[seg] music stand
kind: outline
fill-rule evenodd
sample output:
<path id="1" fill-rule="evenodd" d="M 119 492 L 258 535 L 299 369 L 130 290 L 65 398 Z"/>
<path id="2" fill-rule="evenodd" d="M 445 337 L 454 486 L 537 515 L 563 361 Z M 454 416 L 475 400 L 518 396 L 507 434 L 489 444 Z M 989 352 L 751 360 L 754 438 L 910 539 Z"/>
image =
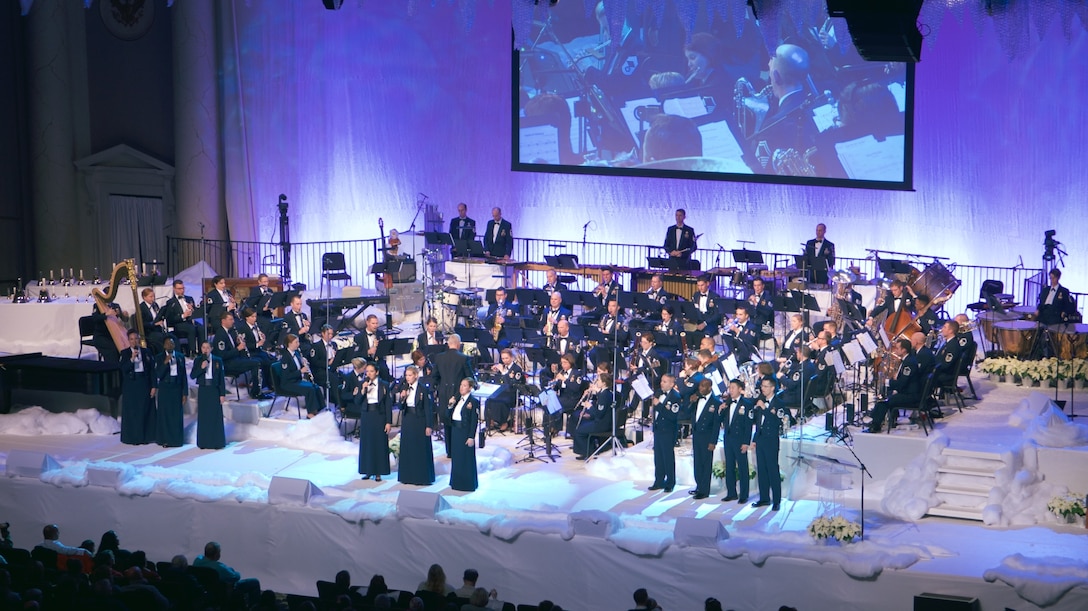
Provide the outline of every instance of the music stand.
<path id="1" fill-rule="evenodd" d="M 514 291 L 517 304 L 522 307 L 543 307 L 549 305 L 549 296 L 543 289 L 523 288 L 517 288 Z"/>
<path id="2" fill-rule="evenodd" d="M 419 348 L 428 359 L 428 360 L 434 355 L 445 351 L 447 347 L 445 343 L 434 345 L 426 345 Z"/>
<path id="3" fill-rule="evenodd" d="M 477 240 L 454 240 L 454 246 L 452 256 L 456 258 L 484 258 L 485 254 L 483 249 L 483 245 Z"/>
<path id="4" fill-rule="evenodd" d="M 570 270 L 575 271 L 580 269 L 578 255 L 570 254 L 559 254 L 557 255 L 545 255 L 544 258 L 546 263 L 550 266 L 558 270 Z"/>
<path id="5" fill-rule="evenodd" d="M 453 239 L 450 233 L 429 231 L 424 233 L 425 239 L 425 243 L 432 246 L 439 245 L 446 245 L 453 246 Z"/>
<path id="6" fill-rule="evenodd" d="M 652 269 L 670 269 L 669 258 L 661 257 L 647 256 L 647 266 Z"/>
<path id="7" fill-rule="evenodd" d="M 878 258 L 878 268 L 884 277 L 890 277 L 899 274 L 909 274 L 915 270 L 903 260 L 889 259 L 882 259 Z"/>
<path id="8" fill-rule="evenodd" d="M 740 249 L 738 250 L 732 250 L 731 253 L 736 263 L 743 263 L 747 264 L 746 273 L 749 271 L 752 264 L 764 264 L 762 252 L 745 249 Z"/>

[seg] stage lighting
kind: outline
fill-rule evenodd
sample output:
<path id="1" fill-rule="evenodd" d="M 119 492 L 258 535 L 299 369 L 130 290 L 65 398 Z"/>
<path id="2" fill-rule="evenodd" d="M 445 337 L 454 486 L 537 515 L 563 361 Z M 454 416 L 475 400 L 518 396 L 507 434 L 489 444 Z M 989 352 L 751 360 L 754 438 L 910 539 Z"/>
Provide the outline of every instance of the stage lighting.
<path id="1" fill-rule="evenodd" d="M 329 10 L 338 10 L 342 7 L 344 0 L 322 0 L 324 7 Z"/>
<path id="2" fill-rule="evenodd" d="M 863 58 L 870 61 L 891 61 L 915 63 L 920 61 L 922 37 L 917 25 L 917 21 L 923 0 L 882 0 L 875 2 L 868 0 L 827 0 L 828 15 L 845 18 L 855 47 Z"/>

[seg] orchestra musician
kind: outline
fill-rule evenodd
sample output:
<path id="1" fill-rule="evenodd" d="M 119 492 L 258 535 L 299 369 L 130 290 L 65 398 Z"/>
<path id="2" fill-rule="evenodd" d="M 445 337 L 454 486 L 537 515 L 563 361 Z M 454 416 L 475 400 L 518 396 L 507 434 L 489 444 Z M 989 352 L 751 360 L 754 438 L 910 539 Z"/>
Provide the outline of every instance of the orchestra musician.
<path id="1" fill-rule="evenodd" d="M 267 330 L 271 324 L 272 317 L 273 312 L 270 306 L 271 298 L 274 292 L 269 286 L 269 276 L 265 273 L 260 273 L 257 278 L 257 285 L 249 294 L 242 305 L 243 309 L 250 308 L 255 311 L 260 325 Z"/>
<path id="2" fill-rule="evenodd" d="M 765 282 L 762 277 L 756 277 L 752 282 L 752 292 L 747 298 L 752 319 L 755 324 L 756 328 L 761 330 L 769 325 L 773 327 L 774 315 L 775 313 L 770 293 L 766 289 Z"/>
<path id="3" fill-rule="evenodd" d="M 377 351 L 379 342 L 386 339 L 385 333 L 379 328 L 380 324 L 378 317 L 370 313 L 365 319 L 364 329 L 354 336 L 355 347 L 355 356 L 374 363 L 377 367 L 382 379 L 388 382 L 392 378 L 387 365 L 384 360 L 377 357 Z"/>
<path id="4" fill-rule="evenodd" d="M 568 437 L 573 437 L 576 421 L 574 415 L 580 399 L 588 386 L 588 382 L 576 369 L 576 357 L 570 353 L 565 353 L 561 356 L 557 372 L 550 382 L 551 389 L 555 391 L 563 408 L 561 413 L 554 414 L 550 419 L 550 430 L 553 435 L 560 430 L 560 425 L 564 414 L 568 416 L 566 431 Z"/>
<path id="5" fill-rule="evenodd" d="M 771 505 L 772 511 L 779 511 L 781 500 L 781 482 L 779 461 L 780 438 L 785 428 L 782 419 L 787 416 L 782 408 L 775 408 L 773 404 L 776 388 L 773 379 L 765 378 L 761 381 L 760 394 L 757 398 L 753 412 L 755 431 L 750 448 L 755 450 L 757 480 L 760 498 L 757 502 L 751 504 L 755 508 Z"/>
<path id="6" fill-rule="evenodd" d="M 612 390 L 612 375 L 607 373 L 602 373 L 590 386 L 586 394 L 588 395 L 581 403 L 581 408 L 574 430 L 573 450 L 578 460 L 586 460 L 594 449 L 589 446 L 589 436 L 603 435 L 612 430 L 612 410 L 614 406 L 614 394 Z"/>
<path id="7" fill-rule="evenodd" d="M 925 379 L 910 340 L 901 338 L 892 343 L 892 353 L 901 360 L 897 373 L 890 383 L 888 389 L 889 394 L 884 400 L 877 403 L 872 412 L 872 420 L 867 432 L 879 434 L 886 418 L 889 428 L 895 428 L 899 408 L 915 408 L 919 405 L 924 391 Z"/>
<path id="8" fill-rule="evenodd" d="M 601 306 L 599 309 L 600 313 L 604 311 L 609 301 L 617 300 L 622 289 L 620 284 L 615 277 L 615 272 L 611 267 L 606 267 L 601 270 L 601 279 L 598 285 L 594 289 L 592 294 L 600 300 Z"/>
<path id="9" fill-rule="evenodd" d="M 513 247 L 512 227 L 510 222 L 502 218 L 502 209 L 495 206 L 492 210 L 492 220 L 488 221 L 483 243 L 485 254 L 489 257 L 499 259 L 509 259 L 512 253 Z"/>
<path id="10" fill-rule="evenodd" d="M 696 290 L 691 299 L 699 313 L 696 319 L 690 322 L 695 324 L 697 333 L 692 333 L 693 337 L 709 336 L 713 337 L 717 335 L 722 319 L 718 306 L 719 296 L 709 289 L 710 279 L 706 274 L 698 278 L 696 285 Z"/>
<path id="11" fill-rule="evenodd" d="M 918 365 L 918 373 L 924 378 L 931 374 L 935 366 L 935 356 L 932 350 L 927 344 L 927 335 L 920 332 L 913 333 L 910 339 L 915 358 Z"/>
<path id="12" fill-rule="evenodd" d="M 1035 312 L 1036 320 L 1045 325 L 1059 324 L 1077 321 L 1077 315 L 1076 304 L 1068 289 L 1060 284 L 1061 270 L 1056 267 L 1051 269 L 1048 275 L 1050 284 L 1042 289 L 1038 298 Z"/>
<path id="13" fill-rule="evenodd" d="M 887 318 L 894 321 L 894 326 L 901 326 L 914 317 L 916 310 L 913 294 L 909 287 L 897 279 L 891 282 L 889 289 L 885 294 L 882 302 L 875 306 L 870 313 L 865 325 L 870 325 L 881 313 L 887 313 Z"/>
<path id="14" fill-rule="evenodd" d="M 773 100 L 771 106 L 758 131 L 750 139 L 751 146 L 750 153 L 758 160 L 754 170 L 758 172 L 771 172 L 789 170 L 788 166 L 780 169 L 777 163 L 777 152 L 791 149 L 802 154 L 815 144 L 816 129 L 806 103 L 811 99 L 812 89 L 810 85 L 808 52 L 795 44 L 780 44 L 768 63 L 768 72 Z"/>
<path id="15" fill-rule="evenodd" d="M 796 348 L 795 358 L 791 361 L 788 369 L 779 371 L 780 389 L 775 397 L 776 401 L 775 405 L 790 409 L 797 408 L 797 416 L 801 415 L 804 388 L 813 383 L 813 378 L 817 372 L 816 366 L 812 358 L 812 351 L 808 346 L 802 345 Z"/>
<path id="16" fill-rule="evenodd" d="M 675 386 L 675 377 L 667 372 L 661 378 L 660 388 L 652 397 L 653 412 L 654 456 L 654 480 L 648 490 L 664 490 L 666 494 L 671 493 L 676 483 L 675 448 L 678 436 L 678 424 L 682 402 L 682 398 Z"/>
<path id="17" fill-rule="evenodd" d="M 675 211 L 675 224 L 667 229 L 662 248 L 667 252 L 670 266 L 682 269 L 688 269 L 688 264 L 697 247 L 695 231 L 692 227 L 685 225 L 686 209 L 680 208 Z"/>
<path id="18" fill-rule="evenodd" d="M 226 400 L 225 374 L 222 361 L 212 353 L 211 342 L 205 341 L 200 344 L 200 353 L 194 360 L 189 377 L 197 382 L 197 430 L 196 441 L 199 449 L 220 449 L 226 446 L 223 406 Z"/>
<path id="19" fill-rule="evenodd" d="M 475 229 L 476 225 L 475 221 L 467 216 L 467 206 L 464 202 L 457 205 L 458 216 L 450 220 L 449 233 L 454 241 L 470 241 L 475 240 L 476 234 Z"/>
<path id="20" fill-rule="evenodd" d="M 270 348 L 267 338 L 258 323 L 258 315 L 254 309 L 246 307 L 241 312 L 242 319 L 235 323 L 235 330 L 245 343 L 247 353 L 251 358 L 255 358 L 260 362 L 262 383 L 266 385 L 270 383 L 271 367 L 275 360 L 268 350 Z"/>
<path id="21" fill-rule="evenodd" d="M 571 354 L 576 360 L 575 367 L 581 367 L 581 345 L 570 336 L 570 324 L 569 320 L 563 319 L 558 322 L 556 326 L 556 331 L 552 336 L 547 339 L 547 347 L 553 350 L 560 355 Z"/>
<path id="22" fill-rule="evenodd" d="M 959 325 L 956 321 L 950 320 L 945 322 L 941 329 L 941 340 L 942 344 L 935 356 L 935 362 L 933 376 L 933 382 L 934 388 L 945 386 L 955 385 L 959 375 L 959 360 L 966 346 L 966 338 L 962 338 L 964 342 L 958 341 Z"/>
<path id="23" fill-rule="evenodd" d="M 525 383 L 525 375 L 521 366 L 514 362 L 513 353 L 510 348 L 500 350 L 500 362 L 492 365 L 492 371 L 500 375 L 498 382 L 504 388 L 491 396 L 487 403 L 488 426 L 495 428 L 502 432 L 507 431 L 509 427 L 510 415 L 518 393 Z"/>
<path id="24" fill-rule="evenodd" d="M 562 292 L 568 290 L 568 285 L 559 282 L 558 275 L 555 269 L 548 269 L 546 272 L 546 283 L 540 288 L 550 295 L 555 292 Z"/>
<path id="25" fill-rule="evenodd" d="M 661 322 L 654 326 L 653 331 L 658 342 L 659 348 L 663 351 L 675 354 L 681 347 L 681 337 L 684 333 L 682 324 L 673 315 L 672 309 L 668 305 L 663 305 L 660 310 L 660 314 Z"/>
<path id="26" fill-rule="evenodd" d="M 606 361 L 611 363 L 615 359 L 616 351 L 627 345 L 628 339 L 628 334 L 625 315 L 621 312 L 618 300 L 610 300 L 607 305 L 607 313 L 603 316 L 598 324 L 598 329 L 605 338 L 604 342 L 591 350 L 589 356 L 593 363 L 597 364 Z"/>
<path id="27" fill-rule="evenodd" d="M 266 400 L 273 398 L 271 394 L 262 392 L 262 387 L 260 374 L 261 364 L 259 360 L 250 357 L 244 340 L 239 336 L 234 327 L 234 318 L 232 312 L 222 309 L 220 316 L 220 321 L 216 328 L 212 342 L 213 354 L 223 361 L 225 370 L 225 375 L 232 376 L 248 375 L 250 382 L 249 395 L 251 399 Z"/>
<path id="28" fill-rule="evenodd" d="M 778 359 L 780 363 L 793 356 L 797 347 L 808 343 L 812 336 L 812 330 L 804 326 L 804 319 L 802 314 L 798 313 L 794 313 L 789 316 L 790 331 L 785 336 Z"/>
<path id="29" fill-rule="evenodd" d="M 212 278 L 213 288 L 205 296 L 205 305 L 207 312 L 207 318 L 206 323 L 214 335 L 223 319 L 221 315 L 225 312 L 235 313 L 237 307 L 233 295 L 226 288 L 226 279 L 221 275 L 217 275 Z"/>
<path id="30" fill-rule="evenodd" d="M 392 396 L 389 385 L 386 381 L 379 379 L 377 366 L 370 362 L 364 362 L 365 377 L 352 387 L 352 399 L 360 414 L 359 428 L 360 434 L 358 471 L 364 481 L 374 476 L 375 481 L 382 482 L 382 475 L 387 475 L 391 473 L 388 440 L 388 434 L 391 428 Z M 356 365 L 357 356 L 352 365 Z"/>
<path id="31" fill-rule="evenodd" d="M 805 247 L 806 281 L 824 285 L 828 284 L 828 270 L 834 269 L 836 257 L 834 243 L 825 238 L 826 230 L 826 224 L 820 223 L 816 226 L 816 237 L 807 241 Z"/>
<path id="32" fill-rule="evenodd" d="M 302 311 L 302 300 L 301 295 L 296 294 L 291 297 L 289 303 L 290 307 L 283 317 L 281 336 L 291 335 L 295 335 L 301 345 L 306 346 L 310 343 L 310 323 L 308 315 Z"/>
<path id="33" fill-rule="evenodd" d="M 438 328 L 438 323 L 435 317 L 428 317 L 425 324 L 424 329 L 416 338 L 416 348 L 421 349 L 425 346 L 432 346 L 445 344 L 443 333 Z"/>
<path id="34" fill-rule="evenodd" d="M 174 294 L 164 307 L 166 311 L 163 315 L 169 327 L 173 329 L 174 335 L 187 340 L 186 355 L 191 356 L 198 351 L 198 339 L 202 342 L 205 336 L 203 325 L 194 321 L 195 315 L 195 302 L 193 298 L 186 295 L 184 282 L 180 280 L 174 280 L 172 286 Z"/>
<path id="35" fill-rule="evenodd" d="M 561 292 L 555 290 L 549 297 L 549 306 L 542 311 L 539 318 L 544 336 L 552 336 L 557 330 L 558 322 L 569 320 L 572 315 L 572 310 L 563 305 L 563 296 Z"/>
<path id="36" fill-rule="evenodd" d="M 684 358 L 682 369 L 678 375 L 676 388 L 681 395 L 684 401 L 684 405 L 688 404 L 692 395 L 696 392 L 700 381 L 706 377 L 700 369 L 701 363 L 701 359 L 697 358 Z"/>
<path id="37" fill-rule="evenodd" d="M 420 378 L 420 371 L 415 365 L 405 368 L 402 388 L 397 395 L 397 402 L 400 407 L 402 418 L 400 434 L 401 441 L 398 463 L 398 479 L 400 483 L 422 486 L 433 484 L 435 480 L 435 469 L 431 439 L 432 427 L 435 421 L 433 389 Z"/>
<path id="38" fill-rule="evenodd" d="M 940 325 L 936 312 L 930 307 L 931 301 L 929 297 L 924 295 L 918 295 L 915 301 L 917 310 L 925 312 L 915 318 L 914 322 L 916 322 L 925 334 L 929 334 L 937 329 Z"/>
<path id="39" fill-rule="evenodd" d="M 667 370 L 669 362 L 667 357 L 658 350 L 652 333 L 642 333 L 639 338 L 637 346 L 629 361 L 626 380 L 623 385 L 622 396 L 625 400 L 630 411 L 635 411 L 639 405 L 645 406 L 645 402 L 633 391 L 632 382 L 639 376 L 644 376 L 651 389 L 658 389 L 660 378 Z"/>
<path id="40" fill-rule="evenodd" d="M 166 329 L 166 321 L 162 316 L 164 309 L 159 306 L 155 299 L 154 289 L 146 287 L 140 291 L 141 301 L 139 305 L 141 318 L 144 322 L 144 328 L 147 344 L 154 354 L 162 353 L 164 341 L 168 333 Z"/>
<path id="41" fill-rule="evenodd" d="M 339 385 L 334 383 L 337 367 L 347 361 L 347 351 L 338 351 L 334 342 L 335 331 L 330 325 L 326 324 L 320 328 L 320 340 L 312 342 L 307 353 L 308 360 L 313 368 L 312 372 L 315 383 L 332 404 L 339 405 Z"/>
<path id="42" fill-rule="evenodd" d="M 434 368 L 427 356 L 423 351 L 416 349 L 410 355 L 412 365 L 416 367 L 419 373 L 419 378 L 421 382 L 435 389 L 434 374 Z"/>
<path id="43" fill-rule="evenodd" d="M 313 418 L 326 407 L 320 390 L 314 385 L 310 366 L 301 351 L 299 337 L 293 334 L 287 334 L 284 341 L 284 347 L 277 365 L 279 369 L 279 377 L 278 388 L 283 394 L 301 397 L 305 404 L 308 419 Z"/>
<path id="44" fill-rule="evenodd" d="M 650 279 L 650 287 L 644 292 L 651 300 L 659 304 L 663 305 L 669 300 L 675 297 L 663 289 L 663 275 L 654 273 Z M 643 318 L 652 319 L 658 319 L 660 311 L 656 308 L 649 311 L 639 311 L 639 316 Z"/>
<path id="45" fill-rule="evenodd" d="M 712 392 L 712 382 L 708 379 L 703 379 L 698 384 L 697 392 L 691 398 L 692 444 L 693 466 L 696 487 L 688 492 L 696 499 L 703 499 L 709 497 L 709 491 L 714 451 L 720 434 L 722 421 L 720 412 L 721 402 Z"/>
<path id="46" fill-rule="evenodd" d="M 735 313 L 735 317 L 729 324 L 725 332 L 724 337 L 732 352 L 736 357 L 738 363 L 743 363 L 752 360 L 754 355 L 758 355 L 759 329 L 749 315 L 749 306 L 745 304 L 738 304 Z"/>
<path id="47" fill-rule="evenodd" d="M 753 438 L 754 428 L 753 412 L 754 400 L 742 396 L 745 388 L 744 382 L 739 379 L 732 379 L 728 387 L 728 399 L 723 401 L 721 415 L 724 431 L 725 484 L 727 493 L 722 502 L 737 501 L 739 505 L 748 502 L 749 490 L 749 456 L 748 451 Z"/>

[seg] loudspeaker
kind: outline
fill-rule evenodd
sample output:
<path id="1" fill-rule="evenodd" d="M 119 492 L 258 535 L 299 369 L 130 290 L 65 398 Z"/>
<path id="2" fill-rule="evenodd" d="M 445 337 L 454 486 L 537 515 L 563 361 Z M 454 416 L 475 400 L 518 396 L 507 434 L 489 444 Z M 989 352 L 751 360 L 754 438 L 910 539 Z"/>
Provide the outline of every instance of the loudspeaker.
<path id="1" fill-rule="evenodd" d="M 914 611 L 979 611 L 981 607 L 978 598 L 928 593 L 923 593 L 914 597 Z"/>
<path id="2" fill-rule="evenodd" d="M 131 470 L 127 469 L 110 468 L 95 466 L 90 466 L 86 467 L 87 484 L 93 486 L 98 486 L 116 488 L 118 484 L 127 481 L 131 474 Z"/>
<path id="3" fill-rule="evenodd" d="M 322 491 L 308 480 L 302 479 L 273 476 L 268 491 L 269 504 L 276 505 L 306 506 L 312 496 L 323 495 Z"/>
<path id="4" fill-rule="evenodd" d="M 613 514 L 597 510 L 583 510 L 568 515 L 568 522 L 575 535 L 601 538 L 605 538 L 613 531 L 619 528 L 618 518 Z"/>
<path id="5" fill-rule="evenodd" d="M 855 411 L 854 405 L 852 402 L 845 405 L 846 415 L 846 422 L 850 423 L 854 423 Z M 863 402 L 867 399 L 866 395 L 862 395 Z"/>
<path id="6" fill-rule="evenodd" d="M 917 26 L 917 22 L 923 0 L 882 0 L 875 2 L 868 0 L 827 0 L 828 16 L 845 18 L 854 46 L 863 58 L 870 61 L 893 61 L 913 63 L 920 61 L 922 36 Z"/>
<path id="7" fill-rule="evenodd" d="M 707 518 L 677 517 L 674 527 L 674 540 L 679 546 L 695 547 L 716 548 L 718 542 L 730 538 L 723 524 L 717 518 Z"/>
<path id="8" fill-rule="evenodd" d="M 60 465 L 49 455 L 42 452 L 21 450 L 11 450 L 8 454 L 6 465 L 6 475 L 33 478 L 39 478 L 43 472 L 59 469 Z"/>
<path id="9" fill-rule="evenodd" d="M 868 393 L 864 393 L 860 395 L 860 408 L 863 415 L 869 411 L 868 406 Z"/>
<path id="10" fill-rule="evenodd" d="M 325 8 L 329 10 L 340 10 L 343 4 L 344 0 L 322 0 Z"/>
<path id="11" fill-rule="evenodd" d="M 833 410 L 825 414 L 825 432 L 831 432 L 835 430 L 834 418 L 834 414 Z"/>
<path id="12" fill-rule="evenodd" d="M 431 492 L 404 490 L 398 494 L 397 505 L 397 515 L 401 518 L 406 517 L 424 519 L 434 519 L 436 513 L 449 508 L 449 504 L 441 495 Z"/>

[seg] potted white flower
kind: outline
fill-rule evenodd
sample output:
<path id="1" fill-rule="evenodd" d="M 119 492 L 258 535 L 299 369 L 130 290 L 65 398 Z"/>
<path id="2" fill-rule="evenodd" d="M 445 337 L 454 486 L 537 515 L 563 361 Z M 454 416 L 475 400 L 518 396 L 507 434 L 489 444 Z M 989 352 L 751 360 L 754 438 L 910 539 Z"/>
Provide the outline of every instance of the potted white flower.
<path id="1" fill-rule="evenodd" d="M 1047 509 L 1058 517 L 1064 519 L 1066 523 L 1074 523 L 1078 517 L 1082 518 L 1085 517 L 1084 495 L 1076 494 L 1067 492 L 1065 494 L 1053 497 L 1047 504 Z"/>
<path id="2" fill-rule="evenodd" d="M 814 539 L 828 543 L 835 541 L 842 543 L 850 543 L 860 536 L 861 532 L 860 524 L 848 520 L 841 516 L 828 517 L 820 516 L 813 520 L 807 527 L 808 532 Z"/>

